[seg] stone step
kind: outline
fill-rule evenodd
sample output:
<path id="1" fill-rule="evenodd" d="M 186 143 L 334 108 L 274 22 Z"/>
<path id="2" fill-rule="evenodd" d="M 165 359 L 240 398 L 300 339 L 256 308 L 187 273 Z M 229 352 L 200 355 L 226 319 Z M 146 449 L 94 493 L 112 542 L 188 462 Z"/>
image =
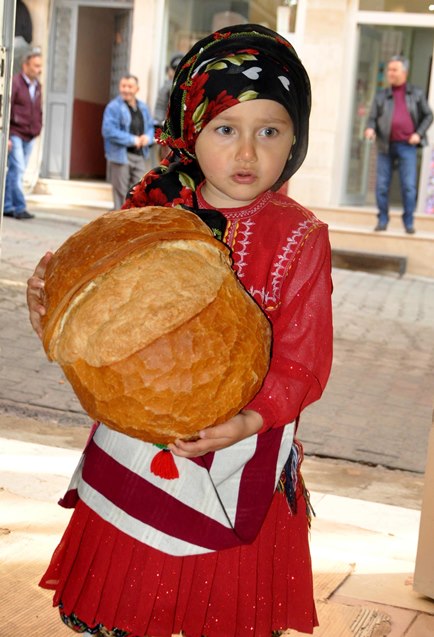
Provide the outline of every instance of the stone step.
<path id="1" fill-rule="evenodd" d="M 367 271 L 376 273 L 395 272 L 400 278 L 404 275 L 407 269 L 407 257 L 401 255 L 376 253 L 370 252 L 362 252 L 355 250 L 332 248 L 332 265 L 336 268 Z"/>
<path id="2" fill-rule="evenodd" d="M 349 226 L 361 226 L 367 230 L 372 230 L 377 223 L 377 210 L 374 208 L 362 207 L 313 207 L 312 210 L 319 218 L 330 225 Z M 434 233 L 434 215 L 421 214 L 419 213 L 414 216 L 414 224 L 417 230 Z M 391 210 L 388 229 L 403 230 L 402 217 L 402 212 L 398 210 Z"/>
<path id="3" fill-rule="evenodd" d="M 406 273 L 419 276 L 434 277 L 434 215 L 416 214 L 415 219 L 416 234 L 412 235 L 405 233 L 402 223 L 401 211 L 393 209 L 390 213 L 390 220 L 387 231 L 381 232 L 373 231 L 377 221 L 377 212 L 375 208 L 339 207 L 316 207 L 312 209 L 317 216 L 328 224 L 335 265 L 370 271 L 376 267 L 380 270 L 393 269 L 402 276 L 405 264 Z M 365 264 L 363 257 L 364 253 L 366 257 Z"/>
<path id="4" fill-rule="evenodd" d="M 44 179 L 39 179 L 31 194 L 28 195 L 28 201 L 40 204 L 47 203 L 47 205 L 71 205 L 100 208 L 106 210 L 112 207 L 113 203 L 112 194 L 112 188 L 109 183 L 102 181 L 70 180 Z"/>

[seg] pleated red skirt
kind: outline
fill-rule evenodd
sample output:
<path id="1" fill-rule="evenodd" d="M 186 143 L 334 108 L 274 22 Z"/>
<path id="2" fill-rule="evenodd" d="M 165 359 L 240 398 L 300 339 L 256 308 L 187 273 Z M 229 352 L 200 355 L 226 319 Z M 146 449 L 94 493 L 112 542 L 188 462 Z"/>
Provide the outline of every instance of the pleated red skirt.
<path id="1" fill-rule="evenodd" d="M 115 627 L 127 631 L 130 637 L 170 637 L 181 632 L 188 637 L 238 637 L 245 634 L 254 637 L 270 637 L 272 631 L 292 629 L 311 634 L 317 622 L 313 596 L 311 563 L 308 542 L 308 526 L 304 498 L 299 494 L 297 515 L 291 515 L 284 494 L 276 493 L 259 535 L 252 544 L 197 556 L 175 557 L 151 548 L 130 537 L 105 521 L 80 500 L 62 539 L 40 584 L 44 588 L 55 590 L 53 605 L 62 604 L 65 615 L 73 613 L 90 627 L 100 624 L 111 630 Z"/>

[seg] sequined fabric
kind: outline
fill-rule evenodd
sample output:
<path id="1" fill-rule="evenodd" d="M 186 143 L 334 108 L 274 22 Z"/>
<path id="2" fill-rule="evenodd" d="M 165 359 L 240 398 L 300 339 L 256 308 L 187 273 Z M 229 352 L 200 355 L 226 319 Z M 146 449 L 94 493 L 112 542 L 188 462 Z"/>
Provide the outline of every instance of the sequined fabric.
<path id="1" fill-rule="evenodd" d="M 276 493 L 260 534 L 252 544 L 199 556 L 173 557 L 140 544 L 105 522 L 80 501 L 77 506 L 63 538 L 41 583 L 46 588 L 55 589 L 53 604 L 63 603 L 62 613 L 69 618 L 72 629 L 80 633 L 85 626 L 96 627 L 101 634 L 101 627 L 121 627 L 124 632 L 109 637 L 169 637 L 183 632 L 186 637 L 241 637 L 269 637 L 273 632 L 291 628 L 311 635 L 317 622 L 313 599 L 311 568 L 308 544 L 307 520 L 300 490 L 298 513 L 292 516 L 284 494 Z M 73 613 L 75 625 L 71 624 Z"/>
<path id="2" fill-rule="evenodd" d="M 270 637 L 271 631 L 289 628 L 310 634 L 316 624 L 308 543 L 308 524 L 300 483 L 299 505 L 292 516 L 283 492 L 275 494 L 259 534 L 252 543 L 199 556 L 174 557 L 135 540 L 104 520 L 80 501 L 41 585 L 55 590 L 54 603 L 64 602 L 66 615 L 73 613 L 90 626 L 118 627 L 134 636 L 170 637 L 183 629 L 187 637 L 245 637 Z M 265 194 L 247 208 L 223 211 L 228 223 L 225 240 L 231 248 L 237 275 L 254 298 L 263 304 L 273 322 L 273 359 L 262 389 L 249 406 L 263 415 L 265 427 L 279 427 L 295 418 L 307 404 L 319 398 L 327 380 L 331 356 L 331 342 L 329 245 L 325 226 L 299 205 L 278 193 Z M 157 503 L 159 512 L 174 524 L 178 519 L 171 508 Z M 252 488 L 252 498 L 257 501 L 258 491 Z M 126 494 L 131 485 L 125 484 Z"/>

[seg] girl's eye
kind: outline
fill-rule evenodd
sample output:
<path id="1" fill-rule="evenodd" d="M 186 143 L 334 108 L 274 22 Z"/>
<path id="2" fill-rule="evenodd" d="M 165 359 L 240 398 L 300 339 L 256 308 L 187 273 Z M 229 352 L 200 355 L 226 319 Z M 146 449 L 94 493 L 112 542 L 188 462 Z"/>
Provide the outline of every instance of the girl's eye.
<path id="1" fill-rule="evenodd" d="M 223 135 L 230 135 L 233 131 L 232 127 L 226 125 L 222 125 L 216 129 L 217 131 L 218 132 Z"/>
<path id="2" fill-rule="evenodd" d="M 278 134 L 278 130 L 276 128 L 270 127 L 266 127 L 268 128 L 265 128 L 260 131 L 260 135 L 267 137 L 273 137 L 277 135 Z"/>

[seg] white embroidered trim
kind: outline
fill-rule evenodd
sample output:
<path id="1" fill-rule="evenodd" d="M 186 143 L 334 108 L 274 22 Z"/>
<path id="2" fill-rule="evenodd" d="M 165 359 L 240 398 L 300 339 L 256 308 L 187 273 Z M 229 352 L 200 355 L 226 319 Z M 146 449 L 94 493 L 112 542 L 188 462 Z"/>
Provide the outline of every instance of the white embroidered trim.
<path id="1" fill-rule="evenodd" d="M 271 271 L 271 292 L 264 287 L 261 289 L 256 289 L 251 286 L 248 291 L 257 301 L 259 300 L 265 306 L 278 303 L 280 299 L 283 282 L 287 272 L 289 262 L 297 249 L 306 233 L 312 226 L 312 221 L 308 219 L 299 224 L 299 225 L 286 240 L 285 244 L 283 245 L 280 253 L 276 256 L 274 264 Z"/>
<path id="2" fill-rule="evenodd" d="M 237 231 L 236 242 L 239 242 L 240 248 L 237 252 L 239 257 L 236 263 L 236 269 L 239 279 L 242 279 L 244 275 L 243 270 L 247 264 L 245 258 L 249 253 L 248 247 L 251 243 L 249 238 L 253 234 L 253 230 L 255 223 L 253 219 L 248 219 L 240 222 Z"/>

